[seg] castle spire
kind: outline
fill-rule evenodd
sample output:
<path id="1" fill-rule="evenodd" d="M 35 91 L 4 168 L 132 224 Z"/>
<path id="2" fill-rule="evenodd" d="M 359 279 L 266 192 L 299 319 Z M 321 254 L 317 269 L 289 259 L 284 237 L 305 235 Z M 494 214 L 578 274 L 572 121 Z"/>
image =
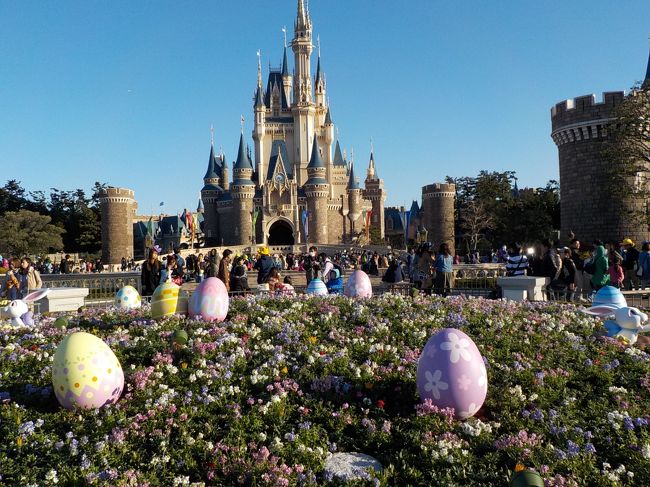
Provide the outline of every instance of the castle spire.
<path id="1" fill-rule="evenodd" d="M 376 175 L 374 156 L 374 154 L 372 146 L 372 138 L 371 141 L 371 150 L 369 164 L 367 172 L 367 179 L 375 179 Z"/>
<path id="2" fill-rule="evenodd" d="M 251 163 L 250 159 L 247 154 L 244 142 L 243 133 L 240 136 L 239 146 L 237 159 L 235 163 L 234 170 L 246 169 L 253 169 L 252 163 Z"/>
<path id="3" fill-rule="evenodd" d="M 354 172 L 353 163 L 351 160 L 349 167 L 350 167 L 349 174 L 349 179 L 347 189 L 349 190 L 353 190 L 360 189 L 360 188 L 359 184 L 354 175 Z"/>
<path id="4" fill-rule="evenodd" d="M 258 49 L 257 52 L 258 63 L 257 74 L 257 85 L 259 89 L 262 85 L 262 80 L 261 59 L 261 50 Z"/>
<path id="5" fill-rule="evenodd" d="M 307 167 L 310 168 L 325 168 L 325 165 L 321 157 L 316 134 L 314 138 L 312 146 L 312 151 L 310 161 Z"/>
<path id="6" fill-rule="evenodd" d="M 645 78 L 643 85 L 644 87 L 646 86 L 650 87 L 650 50 L 649 52 L 648 61 L 646 73 Z"/>
<path id="7" fill-rule="evenodd" d="M 298 0 L 297 10 L 297 14 L 296 27 L 301 28 L 299 27 L 306 28 L 309 22 L 309 16 L 307 11 L 305 8 L 303 0 Z"/>
<path id="8" fill-rule="evenodd" d="M 282 71 L 281 73 L 283 77 L 289 76 L 288 67 L 287 49 L 286 42 L 286 33 L 285 35 L 285 43 L 283 55 L 282 67 Z"/>
<path id="9" fill-rule="evenodd" d="M 207 180 L 219 178 L 216 173 L 215 162 L 214 146 L 212 143 L 211 146 L 209 158 L 208 167 L 205 174 L 203 179 L 207 182 Z"/>

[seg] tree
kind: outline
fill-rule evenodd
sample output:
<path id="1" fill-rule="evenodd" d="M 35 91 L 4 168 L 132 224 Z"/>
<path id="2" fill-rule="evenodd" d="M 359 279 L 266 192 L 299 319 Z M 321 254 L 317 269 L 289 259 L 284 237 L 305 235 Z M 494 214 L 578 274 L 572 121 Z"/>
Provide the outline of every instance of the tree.
<path id="1" fill-rule="evenodd" d="M 478 248 L 478 243 L 484 231 L 494 228 L 495 219 L 493 213 L 489 211 L 484 203 L 476 200 L 472 200 L 467 203 L 467 205 L 460 215 L 460 225 L 464 232 L 472 250 Z"/>
<path id="2" fill-rule="evenodd" d="M 13 255 L 20 256 L 32 254 L 39 254 L 58 251 L 63 249 L 63 242 L 61 236 L 64 230 L 52 224 L 49 216 L 23 209 L 16 212 L 8 212 L 3 216 L 2 225 L 0 225 L 0 251 L 5 255 Z"/>
<path id="3" fill-rule="evenodd" d="M 648 226 L 650 222 L 650 215 L 648 211 L 647 202 L 650 196 L 650 82 L 642 86 L 633 88 L 630 94 L 616 110 L 616 122 L 611 124 L 608 128 L 610 142 L 603 153 L 608 162 L 608 191 L 602 193 L 605 195 L 622 195 L 626 197 L 606 197 L 612 211 L 623 212 L 638 225 Z"/>

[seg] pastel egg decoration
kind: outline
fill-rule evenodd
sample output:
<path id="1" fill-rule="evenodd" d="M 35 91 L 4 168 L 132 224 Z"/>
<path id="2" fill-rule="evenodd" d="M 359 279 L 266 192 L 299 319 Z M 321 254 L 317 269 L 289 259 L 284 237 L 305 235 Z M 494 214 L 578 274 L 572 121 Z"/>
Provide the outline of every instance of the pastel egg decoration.
<path id="1" fill-rule="evenodd" d="M 601 306 L 610 306 L 617 309 L 628 306 L 626 300 L 620 289 L 610 286 L 603 286 L 596 294 L 592 302 L 592 307 Z"/>
<path id="2" fill-rule="evenodd" d="M 355 297 L 366 298 L 372 296 L 372 285 L 369 277 L 363 270 L 355 270 L 350 275 L 344 287 L 344 295 L 350 297 Z"/>
<path id="3" fill-rule="evenodd" d="M 153 319 L 159 319 L 166 316 L 171 316 L 175 314 L 186 314 L 188 310 L 188 301 L 187 294 L 177 285 L 171 282 L 165 282 L 157 287 L 154 292 L 151 301 L 151 314 Z"/>
<path id="4" fill-rule="evenodd" d="M 329 294 L 328 290 L 324 282 L 319 278 L 315 278 L 310 281 L 306 289 L 306 293 L 311 295 L 322 296 Z"/>
<path id="5" fill-rule="evenodd" d="M 222 322 L 226 318 L 229 307 L 229 298 L 227 290 L 223 282 L 219 279 L 215 277 L 211 277 L 204 280 L 200 283 L 192 294 L 189 301 L 189 313 L 190 317 L 199 317 L 207 321 L 213 321 Z"/>
<path id="6" fill-rule="evenodd" d="M 93 335 L 85 332 L 75 332 L 65 337 L 58 346 L 54 355 L 52 367 L 52 382 L 55 394 L 60 404 L 67 409 L 71 409 L 76 406 L 86 409 L 93 409 L 114 403 L 118 400 L 122 392 L 124 384 L 124 373 L 118 360 L 111 349 L 104 341 Z"/>
<path id="7" fill-rule="evenodd" d="M 522 470 L 514 474 L 510 482 L 510 487 L 545 487 L 544 481 L 540 474 L 534 471 L 530 470 Z"/>
<path id="8" fill-rule="evenodd" d="M 136 309 L 141 307 L 141 299 L 140 295 L 137 290 L 132 286 L 128 285 L 121 288 L 116 294 L 115 300 L 115 304 L 118 308 L 127 309 Z"/>
<path id="9" fill-rule="evenodd" d="M 447 328 L 438 332 L 429 339 L 423 350 L 418 363 L 417 378 L 417 388 L 423 403 L 427 398 L 431 400 L 432 404 L 440 408 L 454 408 L 456 419 L 465 419 L 474 415 L 481 408 L 487 393 L 487 373 L 481 354 L 472 339 L 460 330 Z"/>

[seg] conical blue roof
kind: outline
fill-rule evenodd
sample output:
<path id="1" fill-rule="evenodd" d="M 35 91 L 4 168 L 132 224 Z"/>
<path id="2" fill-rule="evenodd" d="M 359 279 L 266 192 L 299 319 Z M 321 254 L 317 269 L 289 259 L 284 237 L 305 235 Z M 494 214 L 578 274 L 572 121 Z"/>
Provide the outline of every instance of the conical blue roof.
<path id="1" fill-rule="evenodd" d="M 258 86 L 256 93 L 255 100 L 255 107 L 263 107 L 265 106 L 264 101 L 264 96 L 263 91 L 261 86 Z"/>
<path id="2" fill-rule="evenodd" d="M 281 71 L 282 76 L 287 76 L 289 75 L 288 68 L 287 53 L 287 49 L 285 45 L 284 50 L 284 52 L 282 66 L 282 73 Z"/>
<path id="3" fill-rule="evenodd" d="M 325 168 L 325 165 L 321 157 L 316 135 L 314 135 L 314 140 L 312 146 L 312 152 L 309 164 L 308 164 L 307 168 Z"/>
<path id="4" fill-rule="evenodd" d="M 413 200 L 410 210 L 410 215 L 413 217 L 417 216 L 419 212 L 419 206 L 416 200 Z"/>
<path id="5" fill-rule="evenodd" d="M 318 84 L 321 79 L 321 71 L 320 58 L 320 54 L 318 57 L 316 75 L 315 80 L 315 84 Z"/>
<path id="6" fill-rule="evenodd" d="M 239 146 L 237 159 L 233 170 L 242 169 L 254 169 L 246 151 L 243 136 L 243 132 L 240 136 Z"/>
<path id="7" fill-rule="evenodd" d="M 350 163 L 349 178 L 347 189 L 349 190 L 360 189 L 359 183 L 356 179 L 354 175 L 353 163 Z"/>
<path id="8" fill-rule="evenodd" d="M 650 52 L 649 52 L 647 68 L 645 78 L 645 83 L 650 83 Z"/>
<path id="9" fill-rule="evenodd" d="M 204 179 L 212 179 L 217 178 L 219 177 L 217 173 L 216 172 L 215 162 L 214 147 L 215 146 L 211 145 L 211 149 L 210 151 L 208 167 L 206 172 L 204 176 Z"/>
<path id="10" fill-rule="evenodd" d="M 197 208 L 196 212 L 202 212 L 204 211 L 204 207 L 203 204 L 202 199 L 199 199 Z"/>
<path id="11" fill-rule="evenodd" d="M 344 167 L 347 165 L 346 164 L 343 158 L 342 153 L 338 139 L 336 143 L 335 150 L 333 164 L 335 166 L 339 166 Z"/>
<path id="12" fill-rule="evenodd" d="M 329 106 L 326 113 L 325 121 L 325 125 L 331 125 L 332 123 L 330 111 Z"/>

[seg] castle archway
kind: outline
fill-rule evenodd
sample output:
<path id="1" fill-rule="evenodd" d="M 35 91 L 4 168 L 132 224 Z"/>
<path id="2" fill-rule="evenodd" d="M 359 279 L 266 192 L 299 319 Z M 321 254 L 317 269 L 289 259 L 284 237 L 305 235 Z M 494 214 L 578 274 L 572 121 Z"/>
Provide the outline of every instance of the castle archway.
<path id="1" fill-rule="evenodd" d="M 294 245 L 295 241 L 293 226 L 288 220 L 280 219 L 271 224 L 268 235 L 268 245 Z"/>

